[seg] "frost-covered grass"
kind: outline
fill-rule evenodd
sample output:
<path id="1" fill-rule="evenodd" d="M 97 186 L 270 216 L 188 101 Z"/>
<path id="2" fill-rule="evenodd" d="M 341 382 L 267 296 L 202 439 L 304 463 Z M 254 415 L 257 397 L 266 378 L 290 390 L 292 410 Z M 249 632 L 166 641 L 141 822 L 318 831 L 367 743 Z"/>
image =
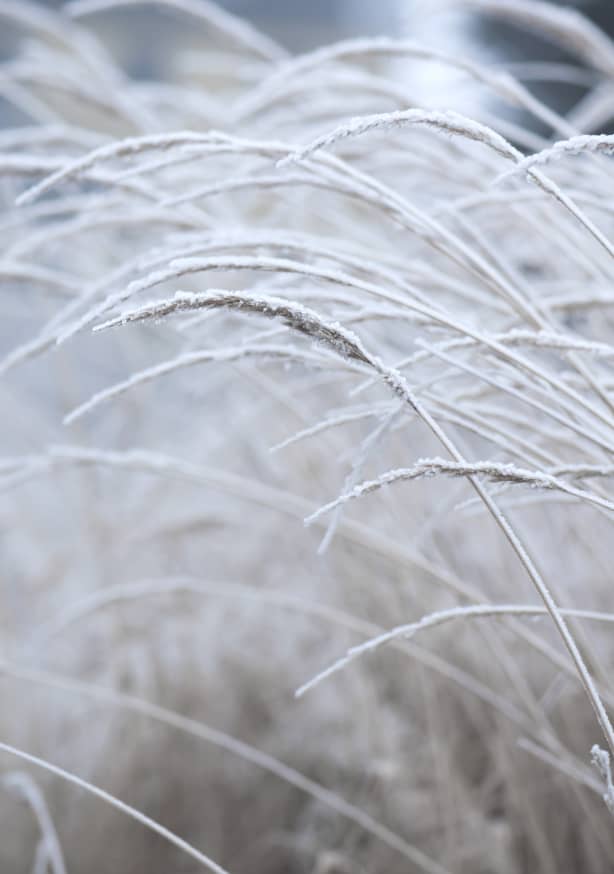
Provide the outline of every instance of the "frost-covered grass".
<path id="1" fill-rule="evenodd" d="M 336 872 L 595 872 L 610 870 L 614 853 L 612 600 L 614 436 L 614 220 L 610 122 L 614 44 L 579 14 L 533 0 L 467 0 L 459 5 L 535 31 L 567 51 L 565 64 L 541 64 L 538 75 L 582 84 L 585 94 L 566 117 L 536 98 L 530 87 L 538 65 L 488 66 L 404 39 L 354 39 L 296 57 L 204 0 L 162 0 L 177 24 L 166 44 L 152 46 L 156 77 L 124 71 L 111 54 L 131 0 L 77 0 L 57 14 L 19 0 L 0 0 L 0 28 L 10 52 L 2 63 L 0 157 L 2 318 L 0 324 L 0 574 L 3 583 L 0 866 L 3 872 Z M 446 105 L 420 106 L 412 90 L 434 63 L 452 76 Z M 476 117 L 460 113 L 470 88 Z"/>

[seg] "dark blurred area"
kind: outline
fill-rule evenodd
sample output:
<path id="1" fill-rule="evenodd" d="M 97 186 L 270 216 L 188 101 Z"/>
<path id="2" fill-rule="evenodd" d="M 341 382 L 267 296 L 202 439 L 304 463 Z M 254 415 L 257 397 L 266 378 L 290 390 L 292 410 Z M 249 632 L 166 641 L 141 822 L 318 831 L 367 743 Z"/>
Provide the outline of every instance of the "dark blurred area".
<path id="1" fill-rule="evenodd" d="M 566 52 L 561 47 L 514 24 L 510 20 L 500 21 L 483 17 L 475 22 L 473 30 L 475 41 L 482 50 L 485 46 L 491 59 L 499 59 L 508 63 L 510 72 L 523 72 L 521 76 L 534 94 L 562 114 L 566 114 L 581 101 L 590 87 L 594 84 L 596 77 L 589 69 L 579 76 L 578 57 Z M 578 11 L 608 34 L 614 37 L 614 2 L 610 0 L 579 0 L 579 2 L 552 2 L 553 5 Z M 540 71 L 549 65 L 556 69 L 561 81 L 554 81 L 549 78 L 542 80 Z M 528 119 L 522 115 L 521 121 L 527 123 Z"/>
<path id="2" fill-rule="evenodd" d="M 232 13 L 245 17 L 292 48 L 303 48 L 321 42 L 364 33 L 394 33 L 401 19 L 407 20 L 411 16 L 412 0 L 380 0 L 376 3 L 357 0 L 242 0 L 218 0 L 218 4 Z M 508 29 L 492 23 L 484 30 L 502 52 L 519 58 L 533 56 L 544 57 L 541 42 L 528 38 L 525 32 L 518 32 L 515 38 L 511 38 Z M 610 34 L 614 33 L 614 2 L 610 0 L 579 0 L 579 2 L 552 4 L 577 8 Z M 42 0 L 43 4 L 53 8 L 60 8 L 65 0 Z M 557 53 L 551 52 L 552 59 L 558 57 Z"/>
<path id="3" fill-rule="evenodd" d="M 439 17 L 439 3 L 426 0 L 380 0 L 376 3 L 358 0 L 219 0 L 217 4 L 230 12 L 248 20 L 293 52 L 305 51 L 346 38 L 362 36 L 388 35 L 412 39 L 455 56 L 467 56 L 479 61 L 502 65 L 527 86 L 534 95 L 562 114 L 573 113 L 569 120 L 585 131 L 606 130 L 614 118 L 602 109 L 595 126 L 586 120 L 586 103 L 594 98 L 592 92 L 598 76 L 583 66 L 579 60 L 556 44 L 498 15 L 474 15 L 470 13 Z M 162 3 L 144 2 L 87 16 L 87 20 L 129 76 L 137 80 L 155 78 L 165 66 L 165 53 L 155 48 L 171 44 L 180 31 L 185 37 L 186 16 Z M 614 35 L 614 0 L 576 0 L 551 5 L 578 10 L 609 34 Z M 425 103 L 443 106 L 446 101 L 446 83 L 439 87 L 433 72 L 429 71 L 421 93 Z M 14 40 L 11 34 L 0 31 L 0 58 L 11 55 Z M 540 126 L 520 112 L 510 112 L 511 119 L 534 129 Z M 39 0 L 46 7 L 60 9 L 65 0 Z"/>

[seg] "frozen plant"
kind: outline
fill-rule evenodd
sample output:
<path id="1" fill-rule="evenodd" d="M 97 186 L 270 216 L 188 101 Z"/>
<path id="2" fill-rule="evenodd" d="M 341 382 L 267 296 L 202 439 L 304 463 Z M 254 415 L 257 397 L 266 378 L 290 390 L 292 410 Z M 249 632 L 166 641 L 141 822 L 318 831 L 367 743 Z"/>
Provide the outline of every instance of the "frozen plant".
<path id="1" fill-rule="evenodd" d="M 293 872 L 602 873 L 614 859 L 610 755 L 614 754 L 611 573 L 614 458 L 614 225 L 611 116 L 614 46 L 608 36 L 575 11 L 535 0 L 460 0 L 432 6 L 443 16 L 457 8 L 529 31 L 565 52 L 564 62 L 486 63 L 406 39 L 354 38 L 296 56 L 207 0 L 77 0 L 56 13 L 23 0 L 0 0 L 3 58 L 0 78 L 1 322 L 0 572 L 3 586 L 0 869 L 7 874 L 139 871 Z M 433 64 L 451 74 L 445 105 L 420 105 L 416 84 Z M 573 83 L 580 96 L 567 113 L 537 96 L 534 80 Z M 471 89 L 475 113 L 458 112 Z"/>

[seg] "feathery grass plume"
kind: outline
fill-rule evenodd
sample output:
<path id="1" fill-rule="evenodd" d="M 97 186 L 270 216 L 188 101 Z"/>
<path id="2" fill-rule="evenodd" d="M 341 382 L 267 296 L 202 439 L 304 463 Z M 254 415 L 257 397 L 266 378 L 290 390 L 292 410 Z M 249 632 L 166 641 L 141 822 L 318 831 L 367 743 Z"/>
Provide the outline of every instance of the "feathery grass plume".
<path id="1" fill-rule="evenodd" d="M 612 774 L 609 754 L 595 744 L 591 750 L 591 761 L 600 774 L 606 785 L 606 790 L 603 795 L 603 799 L 610 812 L 614 814 L 614 786 L 612 782 Z"/>
<path id="2" fill-rule="evenodd" d="M 597 154 L 601 153 L 609 155 L 614 151 L 614 136 L 609 134 L 593 135 L 584 134 L 557 142 L 552 146 L 533 155 L 528 156 L 519 162 L 516 168 L 512 171 L 508 171 L 502 178 L 507 178 L 517 173 L 524 173 L 536 166 L 541 166 L 568 156 L 574 156 L 584 154 Z"/>
<path id="3" fill-rule="evenodd" d="M 191 295 L 187 298 L 180 293 L 172 300 L 124 314 L 117 319 L 103 324 L 101 328 L 169 314 L 179 309 L 198 307 L 203 308 L 222 306 L 282 319 L 290 328 L 324 342 L 344 357 L 355 358 L 373 368 L 393 392 L 415 412 L 460 467 L 514 552 L 543 601 L 576 667 L 581 681 L 609 747 L 614 754 L 614 729 L 597 687 L 577 644 L 546 583 L 518 534 L 476 477 L 476 473 L 466 462 L 456 445 L 418 399 L 399 372 L 384 365 L 380 359 L 369 354 L 355 335 L 349 334 L 337 324 L 328 323 L 316 313 L 294 303 L 275 298 L 252 298 L 234 293 L 215 293 L 197 298 Z M 202 262 L 175 262 L 178 272 L 203 269 Z M 272 263 L 264 262 L 265 269 L 270 269 Z M 286 263 L 281 262 L 280 269 L 287 269 Z"/>
<path id="4" fill-rule="evenodd" d="M 345 656 L 339 659 L 298 688 L 295 693 L 296 697 L 301 697 L 322 682 L 346 667 L 364 655 L 400 639 L 409 639 L 421 632 L 454 620 L 471 618 L 507 616 L 542 616 L 547 614 L 546 608 L 527 605 L 499 605 L 482 604 L 466 607 L 457 607 L 427 615 L 418 621 L 398 626 L 374 637 L 361 644 L 351 647 Z M 614 622 L 614 614 L 580 610 L 562 610 L 563 615 L 609 623 Z"/>
<path id="5" fill-rule="evenodd" d="M 470 475 L 481 475 L 497 483 L 516 484 L 525 484 L 535 488 L 559 490 L 609 510 L 614 510 L 614 503 L 576 488 L 567 484 L 551 474 L 543 472 L 526 470 L 509 463 L 505 464 L 489 461 L 464 464 L 449 461 L 439 458 L 419 459 L 411 468 L 394 470 L 381 474 L 377 479 L 366 481 L 357 485 L 350 491 L 342 495 L 334 501 L 324 506 L 306 519 L 306 524 L 310 524 L 322 515 L 330 512 L 343 504 L 396 482 L 432 477 L 438 475 L 444 475 L 454 477 L 466 477 Z"/>

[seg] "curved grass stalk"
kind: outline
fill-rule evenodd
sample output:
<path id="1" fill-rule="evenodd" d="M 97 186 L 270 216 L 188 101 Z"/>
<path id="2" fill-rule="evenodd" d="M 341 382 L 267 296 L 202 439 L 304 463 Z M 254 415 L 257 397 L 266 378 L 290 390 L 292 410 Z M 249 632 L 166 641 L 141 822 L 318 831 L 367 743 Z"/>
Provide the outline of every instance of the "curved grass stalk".
<path id="1" fill-rule="evenodd" d="M 614 512 L 614 503 L 597 495 L 571 486 L 551 474 L 540 471 L 531 471 L 517 467 L 513 464 L 490 461 L 482 461 L 466 463 L 452 462 L 437 458 L 429 458 L 416 461 L 411 467 L 388 471 L 375 479 L 362 482 L 333 501 L 325 505 L 306 518 L 305 523 L 309 525 L 322 516 L 349 502 L 393 483 L 442 475 L 454 477 L 483 476 L 497 483 L 529 485 L 533 488 L 550 490 L 554 489 Z"/>
<path id="2" fill-rule="evenodd" d="M 198 20 L 204 21 L 237 43 L 241 48 L 253 51 L 268 61 L 280 60 L 286 56 L 285 50 L 276 42 L 263 34 L 243 19 L 231 14 L 208 0 L 72 0 L 65 5 L 66 11 L 74 18 L 80 18 L 107 10 L 138 5 L 160 5 L 178 10 Z"/>
<path id="3" fill-rule="evenodd" d="M 198 863 L 201 866 L 217 874 L 228 874 L 227 871 L 203 853 L 162 825 L 146 815 L 97 786 L 64 769 L 45 760 L 6 743 L 0 741 L 0 751 L 49 773 L 101 800 L 142 825 L 162 838 Z"/>
<path id="4" fill-rule="evenodd" d="M 358 338 L 337 324 L 328 323 L 315 312 L 279 299 L 256 299 L 242 295 L 218 293 L 198 300 L 198 306 L 221 306 L 281 319 L 295 330 L 309 335 L 330 347 L 334 352 L 372 367 L 394 394 L 408 404 L 430 429 L 455 462 L 461 465 L 468 464 L 454 444 L 415 396 L 399 372 L 385 366 L 377 357 L 369 354 Z M 468 474 L 469 481 L 509 543 L 543 601 L 559 633 L 574 664 L 610 750 L 614 755 L 614 730 L 604 704 L 568 626 L 546 584 L 522 542 L 504 515 L 474 474 Z M 157 311 L 158 316 L 174 311 L 167 302 L 165 311 Z M 145 317 L 151 317 L 156 308 L 148 308 Z"/>
<path id="5" fill-rule="evenodd" d="M 313 797 L 363 829 L 402 855 L 427 874 L 450 874 L 450 872 L 392 831 L 375 820 L 364 811 L 279 760 L 220 730 L 132 696 L 44 672 L 22 669 L 0 660 L 0 672 L 10 676 L 83 695 L 110 705 L 145 715 L 150 718 L 213 744 L 232 753 L 281 779 Z M 0 750 L 16 756 L 72 783 L 98 797 L 152 830 L 216 874 L 229 874 L 223 868 L 161 825 L 103 790 L 56 766 L 0 742 Z"/>
<path id="6" fill-rule="evenodd" d="M 453 621 L 473 618 L 519 616 L 545 616 L 549 614 L 546 607 L 514 604 L 495 605 L 491 604 L 481 604 L 451 608 L 427 615 L 415 622 L 400 625 L 349 649 L 346 654 L 299 687 L 295 693 L 296 697 L 301 697 L 325 680 L 339 672 L 358 659 L 394 641 L 402 639 L 410 639 L 421 632 Z M 614 622 L 614 614 L 587 610 L 561 608 L 560 613 L 566 617 L 572 617 L 610 624 Z"/>

